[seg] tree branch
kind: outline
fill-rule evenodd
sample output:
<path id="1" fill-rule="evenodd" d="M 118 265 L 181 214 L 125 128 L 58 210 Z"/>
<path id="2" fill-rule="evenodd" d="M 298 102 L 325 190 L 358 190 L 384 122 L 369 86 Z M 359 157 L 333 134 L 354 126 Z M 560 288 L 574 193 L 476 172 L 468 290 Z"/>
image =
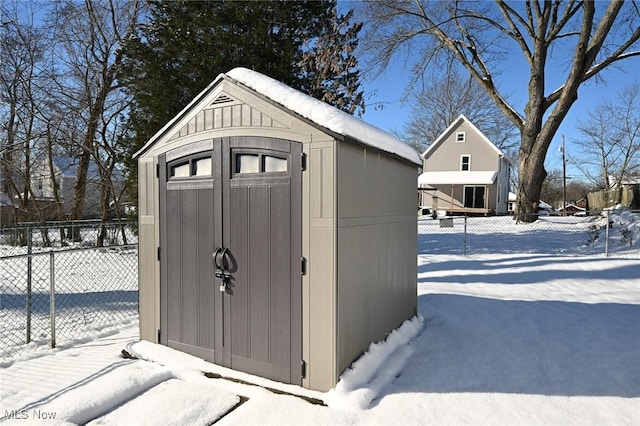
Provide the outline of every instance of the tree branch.
<path id="1" fill-rule="evenodd" d="M 499 0 L 497 3 L 500 10 L 504 17 L 507 21 L 512 31 L 507 32 L 518 44 L 523 52 L 528 63 L 532 64 L 532 54 L 521 32 L 511 17 L 512 13 L 515 17 L 527 30 L 531 37 L 533 34 L 533 30 L 519 14 L 503 1 Z"/>

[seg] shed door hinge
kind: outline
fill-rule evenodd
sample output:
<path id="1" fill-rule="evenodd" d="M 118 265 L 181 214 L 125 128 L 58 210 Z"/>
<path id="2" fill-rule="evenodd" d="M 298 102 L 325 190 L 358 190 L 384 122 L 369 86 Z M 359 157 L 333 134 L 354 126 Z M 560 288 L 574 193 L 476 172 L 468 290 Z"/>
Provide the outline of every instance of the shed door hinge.
<path id="1" fill-rule="evenodd" d="M 157 250 L 157 261 L 160 261 L 161 259 L 161 249 L 158 245 Z"/>
<path id="2" fill-rule="evenodd" d="M 160 170 L 160 165 L 158 164 L 156 164 L 156 178 L 159 178 Z"/>
<path id="3" fill-rule="evenodd" d="M 306 171 L 307 167 L 307 157 L 306 153 L 302 153 L 301 156 L 301 169 L 302 171 Z"/>
<path id="4" fill-rule="evenodd" d="M 306 275 L 307 273 L 307 260 L 305 257 L 301 257 L 301 275 Z"/>
<path id="5" fill-rule="evenodd" d="M 306 378 L 306 374 L 307 366 L 306 362 L 303 359 L 301 362 L 301 376 L 302 378 Z"/>
<path id="6" fill-rule="evenodd" d="M 159 328 L 157 331 L 157 343 L 160 343 L 161 341 L 161 331 Z"/>

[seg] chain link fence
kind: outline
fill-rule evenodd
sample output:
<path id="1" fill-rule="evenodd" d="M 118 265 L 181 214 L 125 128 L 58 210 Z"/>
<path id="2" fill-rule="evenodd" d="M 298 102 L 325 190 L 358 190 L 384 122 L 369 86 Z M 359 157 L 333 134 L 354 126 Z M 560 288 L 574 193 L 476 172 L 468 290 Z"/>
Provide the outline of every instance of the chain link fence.
<path id="1" fill-rule="evenodd" d="M 75 222 L 71 223 L 31 224 L 0 230 L 0 353 L 4 362 L 27 351 L 42 350 L 69 341 L 78 341 L 138 320 L 137 241 L 134 223 Z M 516 223 L 511 216 L 477 217 L 440 217 L 420 216 L 418 223 L 419 254 L 452 254 L 459 255 L 537 253 L 548 255 L 610 255 L 640 258 L 640 211 L 615 211 L 593 212 L 585 216 L 541 216 L 533 223 Z"/>
<path id="2" fill-rule="evenodd" d="M 517 223 L 512 216 L 472 217 L 455 216 L 451 217 L 442 217 L 420 216 L 418 222 L 418 250 L 420 254 L 455 254 L 462 255 L 485 254 L 506 254 L 529 253 L 571 255 L 595 255 L 633 257 L 640 257 L 640 211 L 626 210 L 614 210 L 610 211 L 593 212 L 580 216 L 541 216 L 533 223 Z"/>
<path id="3" fill-rule="evenodd" d="M 104 223 L 96 222 L 74 222 L 70 223 L 24 224 L 16 228 L 0 229 L 0 320 L 2 327 L 0 334 L 0 355 L 5 362 L 17 355 L 56 346 L 63 342 L 87 338 L 138 320 L 137 237 L 133 223 L 117 222 Z"/>

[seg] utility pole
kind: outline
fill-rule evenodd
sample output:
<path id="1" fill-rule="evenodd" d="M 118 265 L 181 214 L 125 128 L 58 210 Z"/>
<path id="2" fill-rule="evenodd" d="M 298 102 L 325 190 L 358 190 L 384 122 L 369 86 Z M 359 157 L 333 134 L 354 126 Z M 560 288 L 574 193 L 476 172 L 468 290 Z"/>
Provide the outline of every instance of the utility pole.
<path id="1" fill-rule="evenodd" d="M 563 172 L 563 211 L 562 215 L 566 217 L 566 168 L 565 147 L 565 139 L 563 134 L 562 136 L 562 143 L 561 150 L 562 154 Z"/>

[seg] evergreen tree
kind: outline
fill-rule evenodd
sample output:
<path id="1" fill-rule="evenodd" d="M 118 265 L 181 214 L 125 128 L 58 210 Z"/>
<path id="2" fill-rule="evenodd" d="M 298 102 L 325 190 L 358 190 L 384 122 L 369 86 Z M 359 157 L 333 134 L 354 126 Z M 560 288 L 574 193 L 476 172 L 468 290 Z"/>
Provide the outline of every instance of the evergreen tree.
<path id="1" fill-rule="evenodd" d="M 336 10 L 337 0 L 259 1 L 164 1 L 154 0 L 149 3 L 149 19 L 124 46 L 124 70 L 119 78 L 133 98 L 130 114 L 130 136 L 129 151 L 132 156 L 145 142 L 220 74 L 240 66 L 255 70 L 351 113 L 365 110 L 354 51 L 361 25 L 350 23 L 352 12 L 339 16 Z M 137 181 L 135 165 L 132 161 L 129 165 L 133 185 Z"/>

